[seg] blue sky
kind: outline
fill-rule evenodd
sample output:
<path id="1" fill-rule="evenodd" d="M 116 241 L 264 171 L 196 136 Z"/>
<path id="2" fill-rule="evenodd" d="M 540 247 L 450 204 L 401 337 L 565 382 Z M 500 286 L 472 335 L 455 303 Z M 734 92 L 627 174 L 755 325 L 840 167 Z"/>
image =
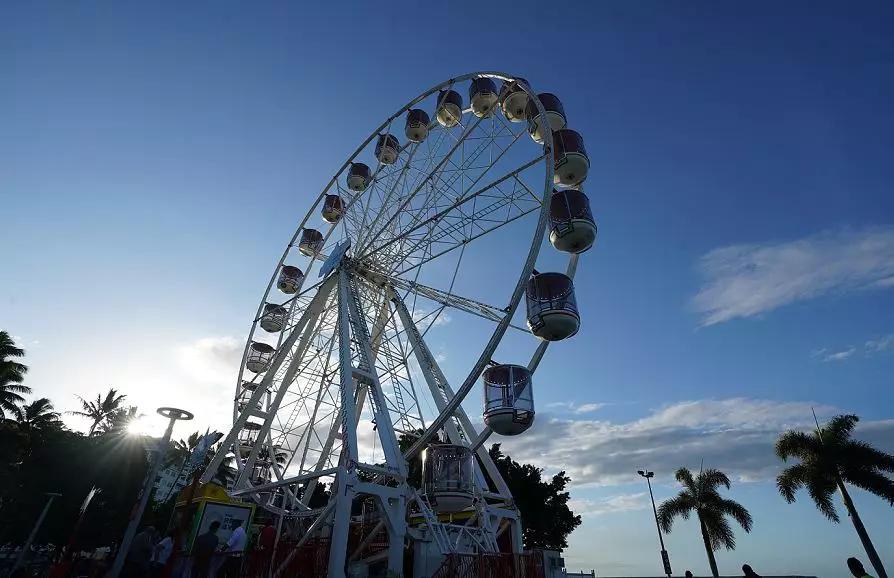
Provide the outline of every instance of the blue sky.
<path id="1" fill-rule="evenodd" d="M 585 255 L 576 282 L 584 324 L 576 338 L 552 348 L 537 374 L 538 422 L 528 436 L 505 443 L 514 456 L 570 472 L 576 482 L 572 495 L 585 517 L 565 555 L 569 567 L 595 568 L 600 575 L 645 575 L 659 572 L 656 541 L 636 467 L 656 469 L 658 499 L 673 494 L 672 470 L 679 465 L 722 467 L 736 478 L 731 494 L 752 510 L 756 531 L 739 535 L 739 549 L 718 554 L 722 572 L 733 573 L 746 560 L 761 574 L 841 575 L 847 555 L 863 556 L 851 527 L 826 523 L 804 497 L 789 506 L 774 492 L 771 441 L 782 428 L 808 425 L 812 405 L 822 415 L 854 411 L 865 420 L 859 434 L 894 452 L 894 290 L 894 74 L 894 42 L 889 34 L 894 10 L 884 3 L 517 3 L 509 15 L 498 7 L 457 3 L 449 9 L 412 5 L 174 4 L 6 3 L 0 11 L 0 187 L 4 265 L 0 278 L 0 323 L 28 348 L 31 385 L 68 410 L 76 392 L 88 396 L 114 384 L 146 407 L 182 399 L 197 408 L 198 423 L 226 423 L 233 382 L 232 352 L 240 348 L 255 306 L 285 241 L 319 190 L 360 141 L 402 103 L 445 78 L 476 70 L 505 70 L 561 97 L 574 127 L 585 135 L 593 167 L 586 186 L 601 230 L 597 247 Z M 667 539 L 674 569 L 708 573 L 697 527 L 683 522 Z M 857 500 L 884 559 L 894 565 L 894 513 L 886 503 L 857 493 Z M 460 332 L 464 321 L 455 315 L 445 331 Z"/>

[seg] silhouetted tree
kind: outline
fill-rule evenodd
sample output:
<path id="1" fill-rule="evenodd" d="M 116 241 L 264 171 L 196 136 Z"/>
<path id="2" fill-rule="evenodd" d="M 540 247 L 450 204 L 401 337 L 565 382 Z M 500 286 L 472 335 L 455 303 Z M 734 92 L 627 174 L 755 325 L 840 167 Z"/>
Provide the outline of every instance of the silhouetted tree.
<path id="1" fill-rule="evenodd" d="M 860 419 L 855 415 L 838 415 L 812 433 L 790 430 L 781 435 L 776 444 L 776 453 L 784 461 L 794 458 L 800 462 L 786 468 L 777 478 L 777 489 L 789 503 L 794 502 L 798 490 L 805 487 L 818 509 L 830 520 L 837 523 L 839 519 L 832 497 L 837 489 L 840 493 L 845 507 L 868 556 L 880 578 L 886 578 L 887 574 L 849 494 L 845 482 L 857 486 L 886 500 L 894 507 L 894 482 L 884 473 L 894 471 L 894 456 L 879 450 L 864 442 L 851 439 L 854 428 Z"/>
<path id="2" fill-rule="evenodd" d="M 17 405 L 25 401 L 21 394 L 31 393 L 31 388 L 21 384 L 28 369 L 27 366 L 15 360 L 24 356 L 24 350 L 16 346 L 13 340 L 6 331 L 0 331 L 0 420 L 10 415 L 16 415 Z"/>
<path id="3" fill-rule="evenodd" d="M 88 419 L 92 422 L 88 432 L 90 436 L 97 432 L 97 428 L 109 419 L 114 413 L 118 411 L 126 395 L 119 394 L 115 388 L 110 388 L 104 398 L 98 393 L 95 401 L 88 401 L 80 396 L 76 396 L 81 403 L 82 409 L 78 411 L 70 411 L 69 414 L 83 417 Z"/>
<path id="4" fill-rule="evenodd" d="M 559 472 L 547 481 L 543 480 L 543 469 L 529 464 L 521 464 L 502 453 L 500 444 L 495 444 L 490 447 L 489 453 L 507 484 L 523 521 L 523 542 L 526 549 L 544 549 L 559 550 L 567 548 L 567 538 L 575 528 L 581 524 L 581 517 L 573 513 L 568 504 L 570 497 L 567 487 L 571 480 L 564 471 Z"/>
<path id="5" fill-rule="evenodd" d="M 746 532 L 750 532 L 753 522 L 751 515 L 745 507 L 735 501 L 723 498 L 719 491 L 720 487 L 730 488 L 730 479 L 722 472 L 715 469 L 708 469 L 701 472 L 694 478 L 688 468 L 680 468 L 674 476 L 684 486 L 678 495 L 663 502 L 658 509 L 659 522 L 663 530 L 669 533 L 677 516 L 686 519 L 694 512 L 698 519 L 704 544 L 713 576 L 719 576 L 714 551 L 722 547 L 732 551 L 735 547 L 735 536 L 726 516 L 732 517 Z"/>

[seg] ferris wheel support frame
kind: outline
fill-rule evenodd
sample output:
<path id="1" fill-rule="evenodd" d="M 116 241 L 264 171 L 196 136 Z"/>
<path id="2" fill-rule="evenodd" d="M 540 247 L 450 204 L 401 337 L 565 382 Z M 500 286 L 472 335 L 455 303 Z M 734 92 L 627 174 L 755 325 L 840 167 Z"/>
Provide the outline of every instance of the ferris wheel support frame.
<path id="1" fill-rule="evenodd" d="M 383 301 L 377 315 L 369 317 L 373 327 L 371 333 L 363 313 L 358 310 L 358 290 L 355 284 L 362 275 L 344 262 L 327 278 L 315 284 L 317 292 L 287 337 L 278 336 L 276 352 L 260 383 L 252 394 L 244 411 L 235 412 L 233 427 L 201 480 L 208 481 L 231 447 L 240 448 L 239 436 L 250 416 L 263 417 L 264 423 L 241 469 L 233 495 L 251 495 L 258 499 L 260 493 L 281 488 L 304 513 L 296 515 L 304 517 L 320 512 L 299 542 L 303 544 L 312 533 L 331 519 L 332 525 L 329 576 L 344 576 L 346 561 L 357 559 L 362 551 L 358 550 L 348 559 L 347 541 L 350 522 L 351 504 L 356 496 L 364 494 L 376 497 L 381 504 L 389 536 L 388 567 L 396 571 L 401 571 L 404 535 L 408 533 L 417 538 L 421 528 L 408 528 L 406 517 L 407 502 L 416 500 L 428 526 L 428 530 L 444 552 L 459 545 L 464 536 L 477 542 L 483 550 L 496 547 L 495 536 L 512 526 L 512 549 L 521 551 L 521 524 L 507 485 L 483 444 L 490 432 L 488 427 L 478 435 L 461 404 L 476 382 L 509 327 L 517 327 L 511 323 L 535 264 L 543 239 L 549 214 L 549 196 L 553 188 L 554 154 L 552 148 L 552 129 L 547 121 L 540 126 L 544 141 L 543 154 L 482 189 L 471 191 L 495 163 L 492 151 L 490 164 L 466 190 L 461 184 L 459 194 L 445 210 L 430 218 L 423 218 L 424 213 L 414 207 L 409 230 L 400 230 L 382 245 L 377 244 L 378 237 L 385 232 L 425 185 L 438 175 L 439 186 L 448 189 L 454 185 L 438 172 L 483 119 L 480 115 L 471 125 L 461 123 L 462 137 L 446 132 L 457 141 L 446 156 L 432 169 L 430 164 L 419 172 L 422 179 L 382 227 L 378 227 L 386 213 L 378 212 L 367 227 L 367 217 L 372 206 L 372 197 L 363 205 L 363 190 L 348 196 L 345 210 L 358 201 L 363 217 L 360 232 L 349 232 L 347 226 L 356 227 L 357 223 L 344 221 L 346 234 L 357 236 L 357 262 L 400 241 L 399 245 L 386 252 L 385 283 L 380 285 Z M 498 324 L 478 359 L 458 389 L 453 391 L 415 324 L 412 315 L 388 277 L 401 275 L 443 255 L 496 229 L 539 209 L 539 218 L 520 277 L 506 308 L 489 307 L 487 318 Z M 292 451 L 287 464 L 281 468 L 275 462 L 272 467 L 278 480 L 254 486 L 248 481 L 263 443 L 268 443 L 272 448 L 271 426 L 286 392 L 293 384 L 311 337 L 318 326 L 332 328 L 320 315 L 328 302 L 333 288 L 338 290 L 338 317 L 335 332 L 339 337 L 339 380 L 340 400 L 339 406 L 322 419 L 334 418 L 326 441 L 313 471 L 290 477 L 283 476 L 298 452 Z M 451 442 L 471 447 L 479 459 L 473 461 L 480 488 L 487 488 L 484 469 L 498 492 L 481 491 L 475 507 L 481 530 L 476 534 L 473 528 L 441 524 L 428 508 L 427 502 L 406 483 L 406 460 L 417 455 L 443 427 Z M 407 451 L 401 454 L 389 411 L 376 370 L 375 361 L 391 311 L 388 303 L 393 303 L 438 410 L 438 416 L 425 429 Z M 491 188 L 510 178 L 519 183 L 518 192 L 533 197 L 540 205 L 510 218 L 480 232 L 472 232 L 473 226 L 488 213 L 471 213 L 468 217 L 469 234 L 462 228 L 463 243 L 453 245 L 437 254 L 410 234 Z M 394 113 L 373 132 L 346 161 L 316 199 L 314 208 L 335 185 L 339 193 L 346 194 L 336 180 L 382 130 L 390 130 L 392 122 L 405 112 L 440 89 L 451 89 L 456 83 L 480 77 L 509 81 L 518 80 L 511 75 L 493 72 L 478 72 L 456 77 L 433 87 Z M 378 436 L 383 442 L 386 467 L 359 463 L 357 428 L 367 396 L 375 414 L 382 413 L 385 417 L 380 421 L 377 414 Z M 237 394 L 241 391 L 242 376 L 256 327 L 276 278 L 312 213 L 308 211 L 282 256 L 264 294 L 245 348 L 237 382 Z M 320 478 L 334 474 L 333 497 L 322 510 L 310 510 L 309 501 Z M 542 161 L 546 164 L 543 198 L 539 197 L 519 177 L 520 172 Z M 280 378 L 279 369 L 291 354 L 292 359 L 265 410 L 261 410 L 260 403 L 265 391 Z M 388 184 L 387 179 L 394 177 L 380 160 L 371 180 L 382 171 L 384 187 L 390 187 L 385 200 L 391 199 L 401 177 Z M 465 298 L 453 295 L 449 289 L 438 313 L 445 307 L 456 307 L 474 314 L 474 307 L 462 307 Z M 524 91 L 542 119 L 546 112 L 539 98 L 524 81 L 517 84 Z M 406 259 L 421 246 L 424 254 L 411 267 L 398 271 L 401 259 Z M 332 452 L 336 439 L 341 439 L 341 457 L 337 467 L 327 468 Z M 549 343 L 539 345 L 529 365 L 536 368 Z M 429 192 L 422 195 L 422 205 L 436 206 L 439 197 Z M 372 472 L 378 477 L 376 483 L 359 480 L 358 471 Z M 299 499 L 289 486 L 304 481 L 303 495 Z M 514 184 L 512 193 L 500 192 L 510 204 L 518 200 Z M 298 300 L 305 292 L 292 298 L 288 320 L 292 319 Z M 406 143 L 400 150 L 411 147 L 410 158 L 420 148 L 417 143 Z M 468 168 L 464 157 L 456 168 L 460 172 L 472 168 L 473 157 Z M 309 443 L 309 435 L 301 460 L 300 472 L 305 472 L 305 460 Z M 280 575 L 293 555 L 294 550 L 274 574 Z M 573 254 L 569 267 L 572 277 L 578 256 Z M 366 368 L 355 367 L 354 360 L 366 358 Z M 323 244 L 337 227 L 333 223 L 323 237 Z M 397 488 L 380 483 L 388 478 L 399 483 Z M 297 350 L 293 351 L 299 332 L 303 337 Z M 431 299 L 418 286 L 415 294 Z M 315 426 L 317 402 L 309 427 Z M 308 278 L 313 263 L 299 284 L 299 288 Z M 311 389 L 312 384 L 303 386 L 300 396 Z M 525 134 L 523 130 L 515 134 L 513 143 Z M 311 323 L 309 313 L 313 308 L 318 310 Z M 410 166 L 408 161 L 399 174 L 404 175 Z M 382 374 L 391 382 L 391 369 Z M 320 388 L 327 387 L 325 371 Z M 286 426 L 278 425 L 279 429 L 294 427 L 289 420 Z M 499 153 L 497 160 L 510 148 L 511 144 Z M 284 503 L 279 514 L 288 514 Z M 504 502 L 490 504 L 485 498 Z M 269 502 L 265 507 L 277 511 Z M 460 219 L 461 226 L 466 228 L 466 221 Z M 384 337 L 388 344 L 394 337 Z M 431 295 L 434 288 L 425 288 Z M 237 448 L 237 460 L 242 455 Z"/>

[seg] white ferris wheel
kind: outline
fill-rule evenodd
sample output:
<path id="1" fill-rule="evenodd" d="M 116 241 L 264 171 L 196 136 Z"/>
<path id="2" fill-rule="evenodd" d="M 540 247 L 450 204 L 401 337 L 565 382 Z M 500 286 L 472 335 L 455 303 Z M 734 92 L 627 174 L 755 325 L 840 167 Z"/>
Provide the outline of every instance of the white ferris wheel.
<path id="1" fill-rule="evenodd" d="M 310 538 L 325 536 L 329 545 L 328 576 L 344 576 L 351 563 L 377 564 L 401 576 L 405 548 L 415 548 L 414 575 L 431 575 L 431 565 L 453 552 L 521 552 L 522 524 L 511 493 L 483 444 L 491 434 L 519 435 L 534 421 L 533 375 L 549 344 L 573 336 L 581 324 L 572 282 L 579 255 L 594 244 L 597 229 L 582 185 L 590 166 L 580 134 L 568 128 L 562 104 L 554 94 L 536 93 L 525 79 L 504 73 L 480 72 L 452 78 L 422 93 L 385 120 L 340 167 L 302 219 L 273 272 L 252 324 L 236 386 L 232 427 L 202 479 L 207 482 L 227 455 L 235 454 L 238 473 L 231 493 L 253 501 L 302 528 L 296 548 Z M 359 501 L 379 522 L 365 540 L 350 539 Z M 420 455 L 423 467 L 421 488 L 408 484 L 408 461 Z M 327 505 L 312 507 L 311 498 L 321 482 L 330 490 Z M 369 549 L 372 540 L 388 546 Z"/>

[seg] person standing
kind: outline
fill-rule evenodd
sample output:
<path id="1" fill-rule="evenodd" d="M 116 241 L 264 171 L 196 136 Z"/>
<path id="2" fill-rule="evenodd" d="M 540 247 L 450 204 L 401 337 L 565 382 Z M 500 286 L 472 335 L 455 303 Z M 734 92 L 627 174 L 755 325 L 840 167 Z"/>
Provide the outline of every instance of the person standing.
<path id="1" fill-rule="evenodd" d="M 856 578 L 874 578 L 867 573 L 862 563 L 855 557 L 851 557 L 847 559 L 846 563 L 852 575 Z"/>
<path id="2" fill-rule="evenodd" d="M 218 548 L 219 540 L 217 533 L 220 526 L 219 522 L 215 521 L 210 524 L 208 531 L 198 536 L 195 540 L 192 551 L 193 559 L 193 574 L 192 578 L 208 578 L 212 557 Z"/>
<path id="3" fill-rule="evenodd" d="M 173 550 L 173 531 L 169 531 L 162 540 L 155 545 L 152 560 L 152 574 L 153 578 L 157 578 L 161 573 L 170 557 Z"/>
<path id="4" fill-rule="evenodd" d="M 150 525 L 145 527 L 141 532 L 135 535 L 126 556 L 123 574 L 128 578 L 149 578 L 150 567 L 156 532 L 154 527 Z"/>
<path id="5" fill-rule="evenodd" d="M 234 520 L 234 528 L 229 539 L 226 544 L 225 553 L 227 557 L 222 568 L 222 578 L 239 578 L 242 567 L 243 557 L 247 542 L 247 535 L 241 520 Z"/>

